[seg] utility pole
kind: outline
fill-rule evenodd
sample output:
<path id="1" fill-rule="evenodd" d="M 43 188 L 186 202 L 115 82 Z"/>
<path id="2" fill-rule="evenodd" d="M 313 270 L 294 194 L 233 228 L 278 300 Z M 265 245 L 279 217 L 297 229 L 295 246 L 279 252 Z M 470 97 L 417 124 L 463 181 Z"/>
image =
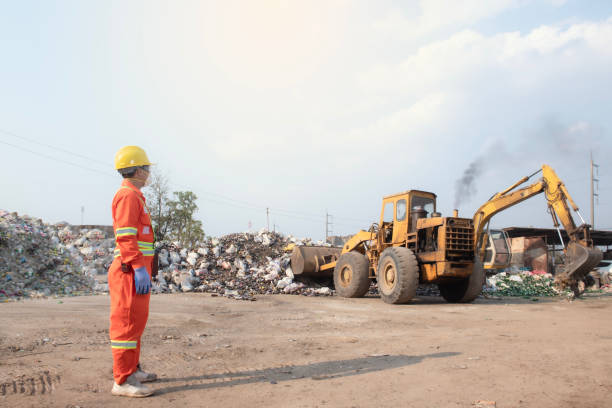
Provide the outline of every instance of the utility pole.
<path id="1" fill-rule="evenodd" d="M 81 225 L 84 225 L 84 215 L 85 207 L 83 206 L 81 206 Z"/>
<path id="2" fill-rule="evenodd" d="M 326 215 L 325 220 L 326 218 L 325 229 L 325 242 L 327 242 L 329 237 L 333 232 L 331 228 L 330 228 L 333 224 L 334 223 L 330 222 L 330 219 L 333 219 L 331 214 L 330 216 L 326 209 Z"/>
<path id="3" fill-rule="evenodd" d="M 326 209 L 325 224 L 325 242 L 327 242 L 328 236 L 328 221 L 329 215 Z"/>
<path id="4" fill-rule="evenodd" d="M 266 208 L 267 225 L 267 230 L 269 233 L 270 229 L 269 226 L 270 222 L 269 217 L 269 208 Z"/>
<path id="5" fill-rule="evenodd" d="M 594 231 L 595 227 L 595 222 L 594 201 L 595 197 L 598 197 L 598 195 L 595 191 L 595 182 L 599 182 L 599 179 L 595 178 L 594 175 L 594 169 L 599 167 L 598 165 L 594 163 L 593 158 L 592 151 L 591 154 L 591 162 L 590 160 L 591 168 L 591 198 L 590 202 L 591 206 L 591 226 Z"/>

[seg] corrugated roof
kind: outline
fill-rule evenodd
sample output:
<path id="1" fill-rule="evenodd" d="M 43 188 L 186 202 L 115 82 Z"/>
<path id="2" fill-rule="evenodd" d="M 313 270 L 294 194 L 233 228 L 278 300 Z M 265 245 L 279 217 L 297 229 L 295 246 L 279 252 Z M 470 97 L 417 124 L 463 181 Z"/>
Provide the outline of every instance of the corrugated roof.
<path id="1" fill-rule="evenodd" d="M 535 228 L 529 227 L 510 227 L 504 229 L 510 238 L 521 237 L 528 237 L 539 236 L 546 237 L 547 244 L 554 245 L 561 245 L 558 233 L 556 229 Z M 612 231 L 595 230 L 590 232 L 595 246 L 612 246 Z M 569 238 L 566 232 L 561 228 L 561 232 L 564 242 L 567 243 Z"/>

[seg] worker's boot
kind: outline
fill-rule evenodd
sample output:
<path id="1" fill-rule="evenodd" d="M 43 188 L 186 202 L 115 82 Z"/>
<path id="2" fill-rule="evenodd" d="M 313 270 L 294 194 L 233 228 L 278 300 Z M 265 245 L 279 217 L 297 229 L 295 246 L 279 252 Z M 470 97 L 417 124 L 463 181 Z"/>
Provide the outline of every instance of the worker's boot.
<path id="1" fill-rule="evenodd" d="M 154 391 L 141 383 L 141 382 L 137 380 L 135 373 L 132 373 L 123 384 L 119 385 L 116 383 L 114 383 L 111 393 L 116 396 L 135 397 L 136 398 L 143 397 L 147 397 L 153 394 Z"/>
<path id="2" fill-rule="evenodd" d="M 138 364 L 137 369 L 137 371 L 133 374 L 139 382 L 143 383 L 156 381 L 158 376 L 154 373 L 148 373 L 142 370 L 140 364 Z"/>

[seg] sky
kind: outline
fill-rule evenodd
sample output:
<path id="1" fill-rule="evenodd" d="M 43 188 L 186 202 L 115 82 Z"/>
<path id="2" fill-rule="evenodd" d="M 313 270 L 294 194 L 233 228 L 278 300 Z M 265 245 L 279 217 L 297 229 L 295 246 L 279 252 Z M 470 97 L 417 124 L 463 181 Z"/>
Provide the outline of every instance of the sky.
<path id="1" fill-rule="evenodd" d="M 469 217 L 492 195 L 549 163 L 556 171 L 590 223 L 590 154 L 598 166 L 594 225 L 599 229 L 612 229 L 612 1 L 545 0 L 379 1 L 320 0 L 300 1 L 261 0 L 255 1 L 17 1 L 0 0 L 0 208 L 56 222 L 80 223 L 82 206 L 84 224 L 112 224 L 110 203 L 122 179 L 113 169 L 114 154 L 124 145 L 143 146 L 159 172 L 168 177 L 172 191 L 193 191 L 198 197 L 198 215 L 208 236 L 266 228 L 268 207 L 270 228 L 300 237 L 324 238 L 327 213 L 332 234 L 351 235 L 379 220 L 383 196 L 415 188 L 437 193 L 438 211 L 447 216 L 457 207 L 461 216 Z M 544 197 L 539 195 L 493 217 L 492 227 L 528 226 L 552 228 Z M 457 185 L 469 168 L 475 169 L 472 184 L 459 195 Z"/>

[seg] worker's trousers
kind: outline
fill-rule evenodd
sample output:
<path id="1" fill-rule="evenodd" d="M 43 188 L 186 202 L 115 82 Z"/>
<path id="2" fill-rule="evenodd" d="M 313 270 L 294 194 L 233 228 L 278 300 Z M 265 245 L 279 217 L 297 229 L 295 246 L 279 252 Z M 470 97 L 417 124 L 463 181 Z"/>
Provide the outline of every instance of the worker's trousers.
<path id="1" fill-rule="evenodd" d="M 121 384 L 125 382 L 128 376 L 135 372 L 139 363 L 141 344 L 141 337 L 146 325 L 148 317 L 150 294 L 142 295 L 135 294 L 134 272 L 126 273 L 121 270 L 121 258 L 117 256 L 109 269 L 108 281 L 111 305 L 110 318 L 110 337 L 113 359 L 113 373 L 116 384 Z M 150 261 L 146 268 L 151 275 Z"/>

